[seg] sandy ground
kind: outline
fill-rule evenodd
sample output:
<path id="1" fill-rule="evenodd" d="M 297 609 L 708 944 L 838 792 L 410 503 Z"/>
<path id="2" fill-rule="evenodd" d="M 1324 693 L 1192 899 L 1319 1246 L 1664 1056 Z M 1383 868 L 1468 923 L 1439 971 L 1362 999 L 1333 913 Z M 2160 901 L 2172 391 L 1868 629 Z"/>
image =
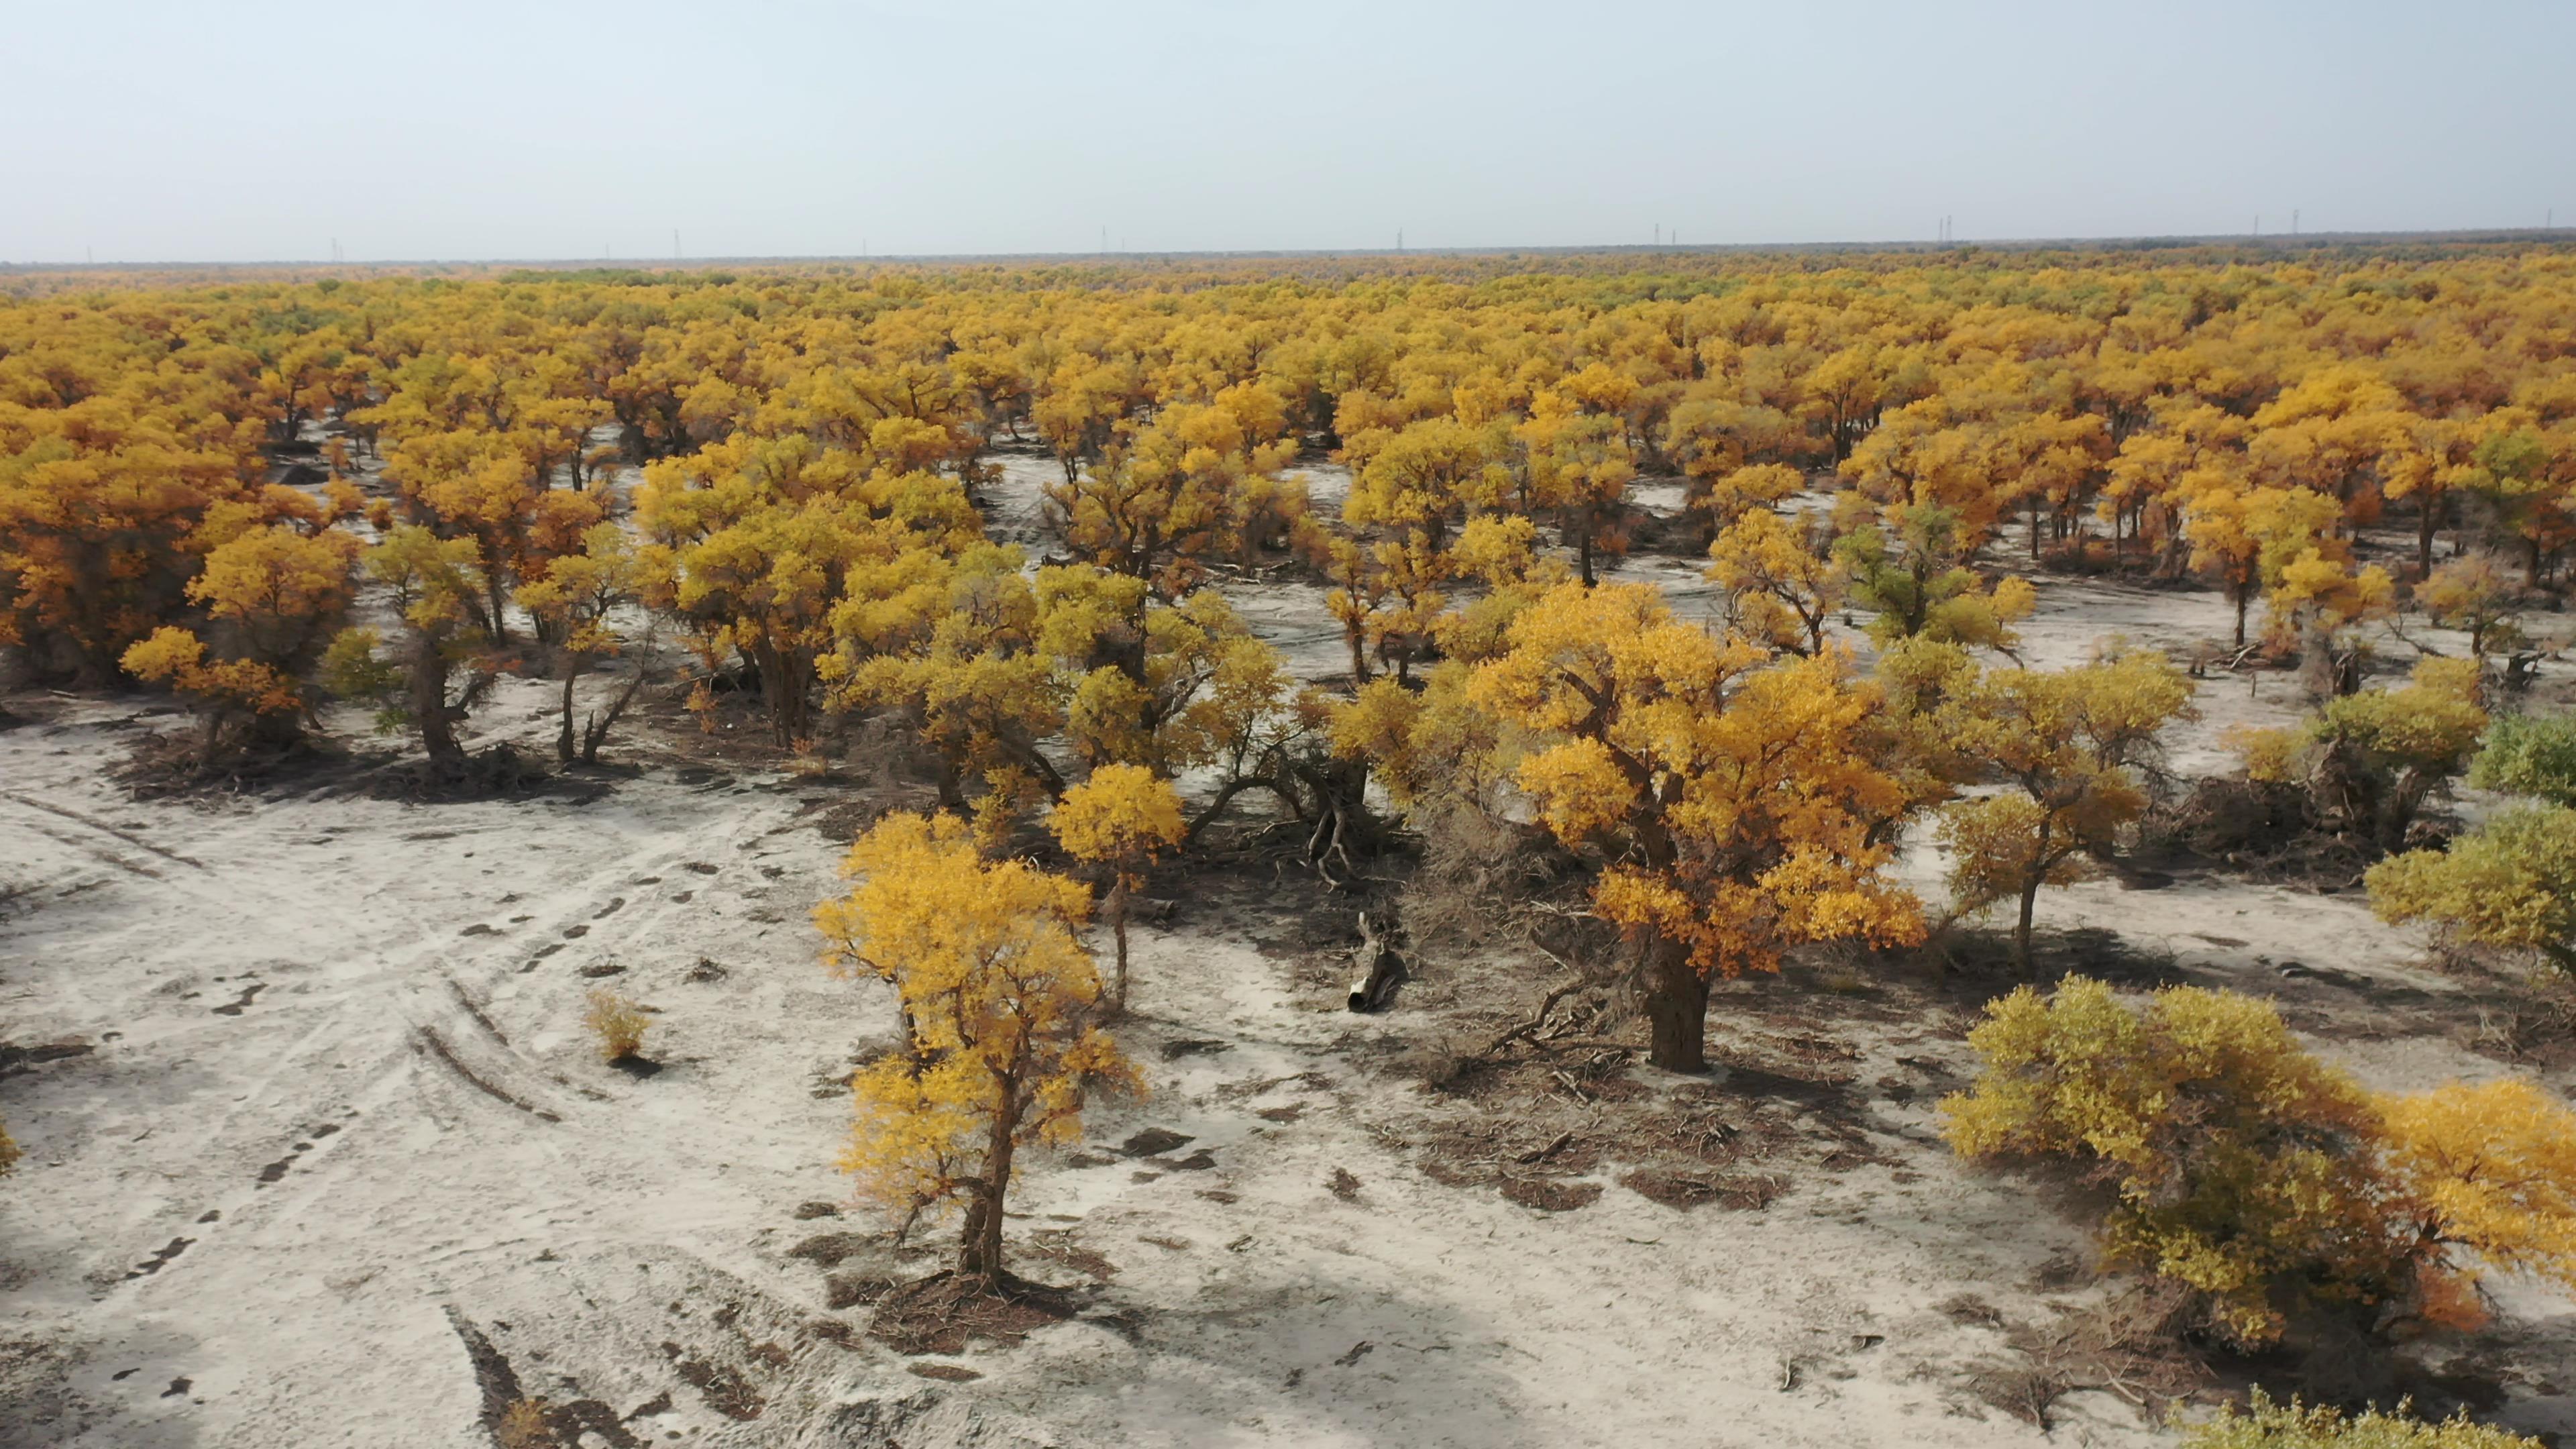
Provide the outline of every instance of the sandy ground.
<path id="1" fill-rule="evenodd" d="M 850 1063 L 895 1031 L 886 991 L 828 978 L 806 919 L 883 770 L 862 754 L 831 779 L 712 764 L 641 724 L 609 751 L 629 764 L 522 799 L 427 805 L 371 797 L 358 764 L 255 796 L 138 801 L 108 776 L 142 733 L 178 723 L 124 704 L 35 698 L 0 736 L 0 882 L 19 888 L 0 937 L 0 1111 L 28 1154 L 0 1198 L 0 1446 L 487 1446 L 502 1401 L 543 1395 L 583 1445 L 1884 1445 L 2159 1444 L 2168 1437 L 2112 1391 L 2069 1395 L 2045 1432 L 1984 1402 L 1973 1379 L 2021 1326 L 2090 1300 L 2078 1219 L 2027 1181 L 1962 1168 L 1937 1144 L 1934 1103 L 1965 1071 L 1963 1002 L 1907 983 L 1752 982 L 1720 992 L 1711 1037 L 1734 1068 L 1694 1082 L 1622 1065 L 1564 1088 L 1513 1081 L 1471 1103 L 1425 1092 L 1409 1056 L 1517 1017 L 1549 981 L 1543 962 L 1434 955 L 1383 1016 L 1341 1010 L 1348 908 L 1256 858 L 1166 888 L 1182 905 L 1138 937 L 1136 1015 L 1120 1032 L 1153 1092 L 1091 1113 L 1083 1149 L 1037 1156 L 1014 1193 L 1013 1254 L 1022 1273 L 1076 1289 L 1080 1314 L 1011 1346 L 905 1358 L 863 1334 L 876 1287 L 938 1267 L 934 1252 L 896 1252 L 835 1172 Z M 2472 1048 L 2486 1003 L 2358 900 L 2188 875 L 2137 889 L 2107 880 L 2044 896 L 2041 921 L 2126 981 L 2188 980 L 2260 991 L 2375 1085 L 2416 1087 L 2502 1069 Z M 2510 1399 L 2495 1416 L 2531 1429 L 2576 1432 L 2576 1306 L 2512 1284 L 2482 1370 Z M 2214 597 L 2052 580 L 2025 637 L 2034 663 L 2067 662 L 2113 631 L 2181 650 L 2226 622 Z M 1766 1143 L 1767 1205 L 1667 1207 L 1626 1182 L 1652 1156 L 1620 1124 L 1699 1115 Z M 1318 594 L 1279 584 L 1236 596 L 1256 625 L 1319 678 L 1342 662 Z M 2293 687 L 2214 684 L 2172 752 L 2178 768 L 2216 769 L 2220 728 L 2294 712 Z M 653 1010 L 649 1076 L 600 1064 L 578 1022 L 587 991 L 605 984 Z M 485 739 L 549 740 L 547 685 L 511 684 L 474 721 Z M 1032 475 L 1015 457 L 988 508 L 1043 541 Z M 1581 1202 L 1553 1212 L 1507 1196 L 1533 1171 Z M 1695 580 L 1695 563 L 1638 558 L 1619 575 Z M 1931 890 L 1941 863 L 1919 848 L 1907 867 Z"/>

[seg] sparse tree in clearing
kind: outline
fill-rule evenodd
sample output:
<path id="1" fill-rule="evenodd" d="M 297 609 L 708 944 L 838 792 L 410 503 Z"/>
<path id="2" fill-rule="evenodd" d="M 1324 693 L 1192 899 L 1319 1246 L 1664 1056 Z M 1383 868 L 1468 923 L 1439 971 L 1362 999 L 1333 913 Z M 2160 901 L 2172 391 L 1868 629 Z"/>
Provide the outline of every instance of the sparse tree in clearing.
<path id="1" fill-rule="evenodd" d="M 2519 591 L 2489 556 L 2477 554 L 2455 557 L 2432 569 L 2416 590 L 2416 600 L 2436 624 L 2468 633 L 2472 655 L 2481 659 L 2498 649 L 2511 650 L 2521 644 Z"/>
<path id="2" fill-rule="evenodd" d="M 1105 905 L 1115 944 L 1115 975 L 1108 1008 L 1112 1016 L 1123 1013 L 1128 999 L 1129 973 L 1128 913 L 1133 891 L 1143 885 L 1145 869 L 1158 854 L 1181 843 L 1187 835 L 1179 797 L 1171 784 L 1140 765 L 1107 764 L 1094 771 L 1086 781 L 1069 788 L 1050 814 L 1047 822 L 1065 850 L 1077 859 L 1109 870 L 1111 882 Z"/>
<path id="3" fill-rule="evenodd" d="M 2537 953 L 2564 970 L 2576 971 L 2576 809 L 2555 805 L 2527 805 L 2506 812 L 2440 850 L 2414 850 L 2376 863 L 2364 877 L 2375 912 L 2392 923 L 2429 922 L 2442 937 L 2464 944 Z"/>
<path id="4" fill-rule="evenodd" d="M 325 678 L 336 693 L 378 703 L 380 729 L 408 728 L 418 735 L 434 772 L 451 779 L 464 773 L 466 755 L 454 729 L 492 678 L 487 670 L 475 669 L 461 694 L 451 690 L 453 675 L 477 652 L 469 633 L 481 587 L 472 539 L 442 540 L 424 526 L 407 525 L 395 529 L 365 557 L 368 574 L 387 587 L 404 632 L 393 660 L 380 659 L 381 636 L 371 626 L 346 630 L 333 641 L 324 661 Z"/>
<path id="5" fill-rule="evenodd" d="M 577 682 L 596 660 L 623 652 L 607 621 L 615 610 L 639 602 L 647 585 L 645 566 L 625 529 L 614 523 L 600 523 L 585 532 L 580 550 L 552 558 L 543 576 L 521 587 L 518 602 L 543 624 L 554 644 L 562 685 L 557 753 L 561 763 L 595 764 L 601 745 L 641 689 L 653 639 L 649 622 L 636 667 L 625 684 L 601 708 L 590 711 L 576 733 Z"/>
<path id="6" fill-rule="evenodd" d="M 2469 770 L 2468 783 L 2477 788 L 2530 796 L 2556 805 L 2576 807 L 2576 713 L 2507 715 L 2495 720 Z"/>
<path id="7" fill-rule="evenodd" d="M 2234 611 L 2234 645 L 2241 649 L 2247 642 L 2247 615 L 2253 599 L 2279 583 L 2286 569 L 2318 546 L 2341 515 L 2341 507 L 2331 496 L 2301 488 L 2253 488 L 2238 469 L 2207 467 L 2186 475 L 2180 485 L 2187 499 L 2183 532 L 2191 546 L 2190 567 L 2220 586 Z"/>
<path id="8" fill-rule="evenodd" d="M 2149 802 L 2135 767 L 2165 725 L 2191 716 L 2191 681 L 2159 652 L 2129 652 L 2064 671 L 1994 670 L 1964 681 L 1934 716 L 1944 750 L 1979 776 L 2002 783 L 2002 792 L 1954 802 L 1942 811 L 1941 840 L 1954 856 L 1950 879 L 1959 907 L 1972 910 L 2003 900 L 2018 900 L 2014 958 L 2025 972 L 2032 970 L 2031 937 L 2036 897 L 2043 886 L 2066 886 L 2086 877 L 2087 858 L 2107 855 Z"/>
<path id="9" fill-rule="evenodd" d="M 1818 940 L 1919 941 L 1923 929 L 1917 901 L 1880 873 L 1892 854 L 1885 829 L 1913 804 L 1881 759 L 1870 721 L 1882 704 L 1874 686 L 1852 681 L 1840 653 L 1773 665 L 1767 650 L 1680 622 L 1651 585 L 1556 588 L 1513 620 L 1510 652 L 1474 671 L 1467 698 L 1533 741 L 1515 776 L 1551 833 L 1602 862 L 1593 909 L 1622 928 L 1644 954 L 1652 1063 L 1672 1071 L 1703 1069 L 1708 976 L 1777 970 L 1787 947 Z"/>
<path id="10" fill-rule="evenodd" d="M 908 1049 L 879 1061 L 853 1078 L 855 1129 L 840 1164 L 857 1178 L 859 1191 L 908 1227 L 925 1211 L 962 1199 L 966 1217 L 956 1264 L 957 1277 L 988 1288 L 1002 1278 L 1004 1208 L 1018 1147 L 1075 1139 L 1087 1094 L 1098 1090 L 1142 1090 L 1142 1078 L 1092 1019 L 1102 989 L 1092 961 L 1074 933 L 1090 907 L 1086 888 L 1016 860 L 984 861 L 962 820 L 899 814 L 887 817 L 853 845 L 843 870 L 861 883 L 847 897 L 817 907 L 828 967 L 877 975 L 893 984 L 904 1010 Z"/>

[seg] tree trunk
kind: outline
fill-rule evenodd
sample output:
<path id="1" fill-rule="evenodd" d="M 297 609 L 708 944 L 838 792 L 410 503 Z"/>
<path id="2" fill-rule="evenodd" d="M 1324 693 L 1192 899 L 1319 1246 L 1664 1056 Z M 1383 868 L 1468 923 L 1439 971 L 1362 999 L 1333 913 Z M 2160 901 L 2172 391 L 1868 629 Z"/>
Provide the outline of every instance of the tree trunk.
<path id="1" fill-rule="evenodd" d="M 561 714 L 557 745 L 559 762 L 568 765 L 576 760 L 576 737 L 574 724 L 575 686 L 579 672 L 579 662 L 569 659 L 566 663 L 561 700 Z"/>
<path id="2" fill-rule="evenodd" d="M 996 1072 L 1001 1088 L 997 1109 L 990 1128 L 982 1178 L 969 1210 L 956 1270 L 962 1276 L 977 1279 L 989 1285 L 996 1281 L 1003 1270 L 1003 1241 L 1004 1205 L 1012 1167 L 1017 1120 L 1020 1110 L 1017 1087 L 1006 1074 Z"/>
<path id="3" fill-rule="evenodd" d="M 410 707 L 428 759 L 436 772 L 452 777 L 463 774 L 466 755 L 456 737 L 446 696 L 448 669 L 437 638 L 417 633 L 412 642 L 412 657 L 409 663 Z"/>
<path id="4" fill-rule="evenodd" d="M 1651 1028 L 1650 1062 L 1655 1066 L 1674 1072 L 1697 1073 L 1705 1070 L 1705 1021 L 1708 993 L 1707 983 L 1690 960 L 1687 948 L 1679 942 L 1655 942 L 1646 1008 Z"/>
<path id="5" fill-rule="evenodd" d="M 1128 881 L 1122 873 L 1113 884 L 1105 907 L 1113 930 L 1115 965 L 1115 984 L 1109 1013 L 1113 1018 L 1124 1014 L 1128 999 L 1129 977 L 1129 953 L 1127 931 Z"/>
<path id="6" fill-rule="evenodd" d="M 2431 572 L 2435 539 L 2441 515 L 2439 504 L 2442 495 L 2435 493 L 2419 494 L 2420 514 L 2418 536 L 2418 581 L 2428 577 Z"/>
<path id="7" fill-rule="evenodd" d="M 2036 978 L 2035 965 L 2031 946 L 2035 911 L 2035 902 L 2042 885 L 2043 872 L 2036 872 L 2024 882 L 2020 892 L 2018 917 L 2014 937 L 2014 956 L 2017 967 L 2026 978 Z"/>

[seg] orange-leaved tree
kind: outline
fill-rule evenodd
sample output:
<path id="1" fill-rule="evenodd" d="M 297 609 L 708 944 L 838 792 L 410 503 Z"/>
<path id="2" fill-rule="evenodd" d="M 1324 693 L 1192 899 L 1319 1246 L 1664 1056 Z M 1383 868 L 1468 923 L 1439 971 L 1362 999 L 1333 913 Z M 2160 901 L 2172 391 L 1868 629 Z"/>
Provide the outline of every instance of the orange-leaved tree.
<path id="1" fill-rule="evenodd" d="M 1142 1088 L 1142 1078 L 1093 1019 L 1101 987 L 1092 959 L 1074 933 L 1090 907 L 1087 888 L 1017 860 L 987 862 L 963 820 L 896 813 L 854 843 L 843 870 L 859 882 L 848 896 L 817 907 L 815 922 L 829 943 L 824 961 L 838 973 L 876 975 L 893 985 L 903 1009 L 908 1048 L 878 1061 L 852 1079 L 856 1121 L 841 1165 L 857 1177 L 860 1192 L 909 1227 L 925 1211 L 962 1201 L 966 1210 L 955 1273 L 971 1284 L 990 1286 L 1002 1277 L 1004 1205 L 1019 1147 L 1074 1140 L 1088 1093 Z"/>
<path id="2" fill-rule="evenodd" d="M 1923 929 L 1917 900 L 1880 874 L 1892 855 L 1892 826 L 1915 802 L 1884 759 L 1876 686 L 1851 679 L 1847 659 L 1837 651 L 1778 665 L 1764 648 L 1679 621 L 1654 587 L 1561 585 L 1513 620 L 1508 653 L 1476 670 L 1469 697 L 1530 738 L 1515 777 L 1551 833 L 1602 863 L 1593 906 L 1642 950 L 1654 1065 L 1685 1072 L 1703 1068 L 1707 977 L 1777 970 L 1788 947 L 1819 940 L 1918 941 Z"/>

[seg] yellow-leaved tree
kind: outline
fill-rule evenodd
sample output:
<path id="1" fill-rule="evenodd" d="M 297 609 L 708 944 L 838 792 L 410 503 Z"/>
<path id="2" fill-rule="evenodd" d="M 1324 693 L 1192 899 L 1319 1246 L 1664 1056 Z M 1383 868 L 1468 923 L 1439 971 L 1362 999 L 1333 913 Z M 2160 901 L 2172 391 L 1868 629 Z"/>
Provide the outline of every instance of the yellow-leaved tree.
<path id="1" fill-rule="evenodd" d="M 1778 969 L 1783 951 L 1799 943 L 1846 938 L 1897 944 L 1921 939 L 1919 903 L 1880 874 L 1892 853 L 1892 826 L 1914 802 L 1881 757 L 1876 686 L 1853 680 L 1839 652 L 1775 665 L 1768 650 L 1679 621 L 1654 586 L 1562 584 L 1513 619 L 1508 653 L 1476 669 L 1468 698 L 1529 738 L 1515 777 L 1551 833 L 1602 862 L 1593 909 L 1622 928 L 1643 954 L 1653 1064 L 1677 1072 L 1703 1069 L 1707 978 Z"/>
<path id="2" fill-rule="evenodd" d="M 2374 911 L 2391 923 L 2429 922 L 2441 938 L 2460 944 L 2534 952 L 2565 969 L 2576 969 L 2576 809 L 2550 804 L 2526 804 L 2503 813 L 2441 850 L 2418 849 L 2373 864 L 2365 878 Z"/>
<path id="3" fill-rule="evenodd" d="M 580 549 L 551 558 L 543 575 L 520 588 L 519 600 L 552 640 L 562 684 L 557 751 L 560 762 L 592 764 L 611 729 L 633 701 L 644 682 L 652 641 L 650 614 L 639 660 L 625 684 L 599 707 L 588 712 L 577 733 L 575 722 L 578 680 L 598 659 L 616 655 L 622 648 L 609 624 L 613 611 L 639 603 L 650 586 L 647 563 L 624 528 L 604 521 L 585 531 Z"/>
<path id="4" fill-rule="evenodd" d="M 2383 1167 L 2400 1186 L 2412 1236 L 2426 1271 L 2473 1285 L 2482 1266 L 2529 1274 L 2576 1286 L 2576 1116 L 2553 1094 L 2524 1078 L 2510 1077 L 2473 1085 L 2455 1082 L 2428 1092 L 2380 1100 Z M 2436 1292 L 2424 1295 L 2434 1303 L 2457 1296 Z"/>
<path id="5" fill-rule="evenodd" d="M 1963 1157 L 2070 1161 L 2115 1184 L 2117 1197 L 2102 1228 L 2110 1260 L 2188 1289 L 2214 1330 L 2249 1347 L 2340 1321 L 2346 1331 L 2384 1331 L 2405 1323 L 2456 1329 L 2478 1321 L 2477 1275 L 2495 1267 L 2576 1285 L 2576 1113 L 2530 1082 L 2508 1079 L 2405 1096 L 2373 1094 L 2299 1045 L 2269 1002 L 2231 992 L 2184 987 L 2161 989 L 2133 1007 L 2100 982 L 2071 976 L 2046 998 L 2025 987 L 1992 1004 L 1969 1038 L 1982 1064 L 1972 1088 L 1943 1102 L 1946 1138 Z"/>
<path id="6" fill-rule="evenodd" d="M 324 659 L 324 674 L 334 692 L 375 703 L 381 729 L 407 728 L 419 736 L 433 772 L 448 779 L 462 775 L 467 760 L 455 728 L 494 677 L 476 662 L 476 648 L 467 635 L 483 587 L 472 539 L 442 539 L 422 525 L 393 528 L 365 557 L 367 573 L 385 589 L 403 627 L 391 659 L 378 656 L 383 640 L 371 625 L 347 629 L 334 639 Z M 450 688 L 458 668 L 471 665 L 462 691 Z"/>
<path id="7" fill-rule="evenodd" d="M 856 1177 L 860 1193 L 908 1227 L 924 1212 L 962 1201 L 965 1221 L 954 1272 L 972 1286 L 991 1287 L 1003 1277 L 1003 1209 L 1019 1147 L 1075 1140 L 1089 1093 L 1142 1090 L 1142 1078 L 1094 1022 L 1101 986 L 1093 961 L 1074 933 L 1090 910 L 1087 888 L 1017 860 L 987 862 L 961 819 L 895 813 L 853 844 L 843 871 L 859 883 L 847 897 L 818 905 L 815 921 L 828 943 L 824 962 L 839 974 L 874 974 L 892 984 L 903 1007 L 907 1044 L 853 1077 L 855 1124 L 841 1165 Z"/>
<path id="8" fill-rule="evenodd" d="M 314 707 L 307 681 L 354 597 L 354 572 L 364 545 L 317 513 L 303 525 L 279 523 L 242 532 L 209 551 L 203 571 L 188 584 L 187 595 L 205 609 L 206 621 L 194 629 L 167 624 L 126 650 L 121 661 L 127 672 L 147 682 L 167 684 L 191 700 L 201 720 L 200 768 L 211 767 L 227 754 L 245 748 L 294 745 Z"/>
<path id="9" fill-rule="evenodd" d="M 2159 652 L 2123 652 L 2088 665 L 2058 671 L 1994 670 L 1967 677 L 1935 714 L 1937 739 L 1971 778 L 1999 783 L 2004 789 L 1953 803 L 1943 810 L 1940 837 L 1952 855 L 1951 882 L 1958 906 L 1971 911 L 2003 900 L 2018 900 L 2014 960 L 2028 972 L 2035 901 L 2042 886 L 2071 884 L 2086 877 L 2089 857 L 2107 856 L 2149 803 L 2136 767 L 2166 724 L 2190 716 L 2191 681 Z"/>
<path id="10" fill-rule="evenodd" d="M 1109 1003 L 1112 1014 L 1123 1013 L 1128 997 L 1129 974 L 1128 913 L 1132 892 L 1143 884 L 1145 869 L 1158 854 L 1181 843 L 1187 834 L 1179 796 L 1172 785 L 1141 765 L 1113 763 L 1101 766 L 1086 780 L 1068 789 L 1049 814 L 1048 824 L 1065 850 L 1076 859 L 1108 870 L 1111 880 L 1105 907 L 1115 942 L 1115 974 Z"/>

